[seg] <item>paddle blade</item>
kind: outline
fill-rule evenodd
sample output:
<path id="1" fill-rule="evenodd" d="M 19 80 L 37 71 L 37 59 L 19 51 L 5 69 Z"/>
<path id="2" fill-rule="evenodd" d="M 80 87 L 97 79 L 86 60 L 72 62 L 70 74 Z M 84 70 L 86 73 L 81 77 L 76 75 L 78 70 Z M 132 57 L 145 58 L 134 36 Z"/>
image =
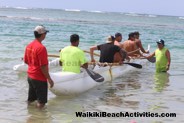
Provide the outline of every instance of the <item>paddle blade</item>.
<path id="1" fill-rule="evenodd" d="M 124 63 L 122 64 L 127 64 L 136 68 L 137 68 L 141 69 L 142 67 L 142 65 L 135 63 Z"/>
<path id="2" fill-rule="evenodd" d="M 104 77 L 103 77 L 99 74 L 91 70 L 87 69 L 86 70 L 87 72 L 90 77 L 97 82 L 103 82 L 104 81 Z"/>
<path id="3" fill-rule="evenodd" d="M 150 51 L 150 44 L 148 44 L 148 49 L 146 50 Z"/>
<path id="4" fill-rule="evenodd" d="M 154 57 L 150 57 L 152 58 L 148 58 L 147 60 L 152 63 L 155 63 L 156 62 L 156 58 Z"/>

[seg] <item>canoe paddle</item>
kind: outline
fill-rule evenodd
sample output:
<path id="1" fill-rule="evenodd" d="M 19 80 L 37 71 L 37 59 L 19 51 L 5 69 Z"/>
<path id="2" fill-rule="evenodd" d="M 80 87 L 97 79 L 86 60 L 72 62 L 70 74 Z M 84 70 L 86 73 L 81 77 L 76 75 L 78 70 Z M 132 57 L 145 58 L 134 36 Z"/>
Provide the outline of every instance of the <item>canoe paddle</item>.
<path id="1" fill-rule="evenodd" d="M 125 62 L 121 64 L 117 63 L 109 63 L 107 64 L 117 66 L 121 65 L 126 64 L 131 66 L 137 68 L 141 69 L 142 67 L 142 65 L 141 64 L 133 63 Z"/>
<path id="2" fill-rule="evenodd" d="M 91 78 L 97 82 L 103 82 L 104 81 L 104 77 L 103 77 L 99 74 L 93 71 L 88 69 L 87 67 L 86 69 L 85 69 L 88 74 Z"/>
<path id="3" fill-rule="evenodd" d="M 152 63 L 155 63 L 156 62 L 156 58 L 154 57 L 150 57 L 152 58 L 147 58 L 148 61 Z M 150 51 L 150 45 L 148 45 L 148 51 Z"/>
<path id="4" fill-rule="evenodd" d="M 154 57 L 150 57 L 152 58 L 147 58 L 147 59 L 149 62 L 154 63 L 156 62 L 156 58 Z"/>
<path id="5" fill-rule="evenodd" d="M 133 63 L 125 62 L 121 64 L 117 63 L 107 63 L 93 62 L 88 62 L 88 64 L 95 65 L 93 64 L 97 64 L 101 66 L 106 66 L 104 65 L 108 66 L 106 65 L 111 66 L 120 66 L 124 64 L 130 65 L 130 66 L 141 69 L 142 67 L 142 65 L 141 64 Z"/>
<path id="6" fill-rule="evenodd" d="M 133 67 L 141 69 L 142 67 L 142 65 L 135 63 L 124 63 L 122 64 L 127 64 Z"/>

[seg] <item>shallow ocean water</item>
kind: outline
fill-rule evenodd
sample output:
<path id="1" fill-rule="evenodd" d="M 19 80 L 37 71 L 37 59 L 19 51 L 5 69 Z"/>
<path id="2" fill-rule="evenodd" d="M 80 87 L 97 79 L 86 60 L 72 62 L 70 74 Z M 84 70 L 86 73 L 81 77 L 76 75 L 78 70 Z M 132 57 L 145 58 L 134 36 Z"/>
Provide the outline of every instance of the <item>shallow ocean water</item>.
<path id="1" fill-rule="evenodd" d="M 168 16 L 159 16 L 139 15 L 135 16 L 130 14 L 122 13 L 100 13 L 80 11 L 81 12 L 46 9 L 30 9 L 0 8 L 0 79 L 0 123 L 41 123 L 80 122 L 95 122 L 99 123 L 114 122 L 125 122 L 129 123 L 135 121 L 138 123 L 163 123 L 174 122 L 180 123 L 184 122 L 183 114 L 184 95 L 184 85 L 183 81 L 184 77 L 184 72 L 183 68 L 184 56 L 183 50 L 184 46 L 183 42 L 184 38 L 184 20 L 178 17 Z M 59 54 L 58 50 L 68 45 L 69 45 L 69 36 L 74 33 L 80 34 L 80 48 L 88 51 L 90 46 L 103 43 L 108 35 L 113 35 L 117 32 L 121 32 L 123 36 L 123 40 L 126 40 L 129 32 L 136 31 L 140 31 L 142 42 L 145 48 L 149 44 L 151 44 L 151 53 L 155 50 L 156 46 L 155 41 L 160 38 L 164 39 L 171 53 L 172 62 L 169 74 L 155 74 L 155 65 L 150 63 L 145 64 L 141 70 L 136 70 L 129 71 L 121 77 L 106 83 L 74 97 L 57 97 L 49 91 L 49 99 L 46 109 L 41 111 L 36 109 L 34 105 L 27 107 L 26 103 L 28 86 L 26 79 L 26 73 L 17 72 L 12 69 L 14 65 L 22 63 L 21 58 L 23 56 L 25 47 L 33 38 L 33 28 L 39 24 L 44 24 L 50 31 L 43 43 L 47 48 L 48 54 Z M 127 112 L 134 113 L 132 112 L 171 113 L 176 113 L 177 117 L 164 117 L 160 118 L 152 117 L 142 117 L 90 118 L 77 118 L 74 112 L 80 112 L 78 111 L 87 112 Z M 85 55 L 89 58 L 88 54 Z"/>

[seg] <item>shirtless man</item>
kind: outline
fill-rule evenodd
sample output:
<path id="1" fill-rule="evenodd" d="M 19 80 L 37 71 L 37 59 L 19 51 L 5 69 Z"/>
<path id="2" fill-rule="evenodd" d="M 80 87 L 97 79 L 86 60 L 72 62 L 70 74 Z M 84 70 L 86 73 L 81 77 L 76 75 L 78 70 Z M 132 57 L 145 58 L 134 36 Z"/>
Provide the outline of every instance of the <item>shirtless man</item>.
<path id="1" fill-rule="evenodd" d="M 135 40 L 134 33 L 130 33 L 129 36 L 128 40 L 124 41 L 122 44 L 122 48 L 126 50 L 126 51 L 130 53 L 127 55 L 132 56 L 136 56 L 141 55 L 140 51 L 139 53 L 139 48 L 136 44 Z M 138 52 L 134 53 L 136 52 L 131 52 L 133 51 L 138 51 Z"/>
<path id="2" fill-rule="evenodd" d="M 136 32 L 134 32 L 135 41 L 138 48 L 140 48 L 140 49 L 143 53 L 147 53 L 148 55 L 149 51 L 146 51 L 143 47 L 140 39 L 139 38 L 140 34 L 137 30 Z"/>
<path id="3" fill-rule="evenodd" d="M 114 45 L 116 45 L 120 47 L 121 47 L 121 43 L 120 43 L 122 40 L 122 34 L 117 32 L 115 35 L 115 38 Z"/>
<path id="4" fill-rule="evenodd" d="M 122 51 L 123 55 L 124 56 L 120 57 L 120 54 L 119 53 L 115 53 L 114 57 L 115 61 L 116 62 L 120 60 L 120 58 L 123 58 L 122 60 L 124 61 L 126 58 L 129 62 L 130 59 L 127 54 L 127 52 L 123 49 L 122 44 L 123 43 L 119 43 L 122 41 L 122 34 L 118 32 L 115 34 L 115 38 L 114 45 L 116 45 L 120 47 Z"/>

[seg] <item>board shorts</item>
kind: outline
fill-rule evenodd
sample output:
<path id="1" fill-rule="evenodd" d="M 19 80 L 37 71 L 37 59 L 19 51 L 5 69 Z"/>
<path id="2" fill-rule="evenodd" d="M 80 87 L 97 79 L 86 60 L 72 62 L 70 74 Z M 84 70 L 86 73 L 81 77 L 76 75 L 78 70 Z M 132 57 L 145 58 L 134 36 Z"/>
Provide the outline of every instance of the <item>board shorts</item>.
<path id="1" fill-rule="evenodd" d="M 47 103 L 48 87 L 48 85 L 46 81 L 35 80 L 28 77 L 29 90 L 28 91 L 28 101 L 31 102 L 35 101 L 36 99 L 39 103 L 43 104 Z"/>

